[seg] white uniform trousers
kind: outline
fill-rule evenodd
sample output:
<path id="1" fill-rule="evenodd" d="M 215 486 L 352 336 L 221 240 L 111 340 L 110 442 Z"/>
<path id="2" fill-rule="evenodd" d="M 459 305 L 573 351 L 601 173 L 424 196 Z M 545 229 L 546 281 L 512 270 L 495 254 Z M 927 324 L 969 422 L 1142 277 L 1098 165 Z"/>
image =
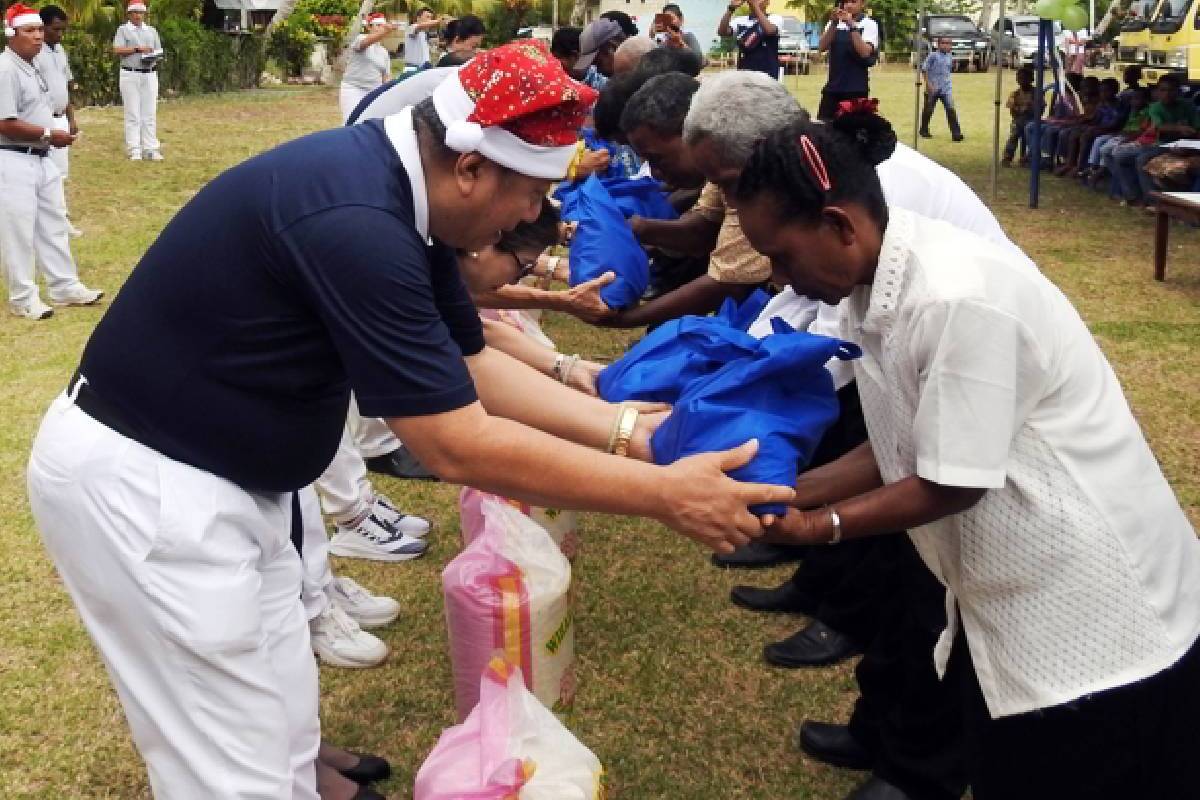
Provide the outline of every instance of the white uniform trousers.
<path id="1" fill-rule="evenodd" d="M 50 158 L 0 149 L 0 261 L 5 265 L 10 302 L 27 306 L 38 294 L 34 270 L 39 265 L 46 276 L 47 288 L 52 300 L 63 297 L 79 282 L 76 265 L 70 253 L 62 176 Z"/>
<path id="2" fill-rule="evenodd" d="M 348 122 L 351 114 L 357 107 L 361 100 L 373 90 L 368 89 L 364 89 L 342 82 L 339 91 L 339 107 L 342 117 L 343 125 Z"/>
<path id="3" fill-rule="evenodd" d="M 64 181 L 69 177 L 69 159 L 70 147 L 52 147 L 49 152 L 49 157 L 53 160 L 55 165 L 58 169 Z M 53 118 L 51 127 L 56 130 L 60 130 L 65 132 L 69 132 L 70 126 L 68 119 L 64 115 Z"/>
<path id="4" fill-rule="evenodd" d="M 399 448 L 401 443 L 394 434 L 383 419 L 373 417 L 369 418 L 361 416 L 355 399 L 352 394 L 349 406 L 348 421 L 355 445 L 364 458 L 372 458 L 389 454 Z"/>
<path id="5" fill-rule="evenodd" d="M 160 150 L 160 144 L 156 132 L 156 121 L 158 90 L 158 76 L 156 72 L 140 72 L 120 69 L 119 87 L 124 111 L 124 127 L 126 150 L 131 156 Z"/>
<path id="6" fill-rule="evenodd" d="M 299 500 L 301 509 L 303 540 L 303 574 L 302 599 L 306 617 L 310 621 L 319 615 L 329 604 L 328 589 L 333 580 L 329 557 L 329 539 L 323 522 L 320 503 L 316 492 L 311 485 L 300 491 Z"/>
<path id="7" fill-rule="evenodd" d="M 112 678 L 139 751 L 146 763 L 154 796 L 162 800 L 317 800 L 315 763 L 319 742 L 317 671 L 300 596 L 303 567 L 290 539 L 291 495 L 247 492 L 216 476 L 172 460 L 117 433 L 87 415 L 64 393 L 51 405 L 35 441 L 28 469 L 30 506 L 46 546 Z"/>
<path id="8" fill-rule="evenodd" d="M 367 475 L 366 465 L 363 457 L 355 445 L 347 425 L 343 429 L 336 454 L 330 465 L 314 484 L 317 493 L 320 497 L 320 505 L 326 514 L 337 524 L 348 524 L 364 516 L 374 502 L 374 492 Z"/>

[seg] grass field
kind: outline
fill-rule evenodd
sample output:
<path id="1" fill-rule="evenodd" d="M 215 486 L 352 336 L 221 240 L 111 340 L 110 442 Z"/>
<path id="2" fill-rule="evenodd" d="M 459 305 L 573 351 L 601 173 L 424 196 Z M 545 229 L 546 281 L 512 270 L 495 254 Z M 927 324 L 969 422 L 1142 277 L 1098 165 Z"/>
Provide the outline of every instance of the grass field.
<path id="1" fill-rule="evenodd" d="M 582 553 L 575 567 L 579 594 L 577 641 L 581 686 L 570 726 L 607 766 L 613 799 L 841 798 L 859 778 L 803 758 L 790 743 L 794 727 L 803 717 L 843 720 L 856 694 L 850 666 L 793 673 L 769 668 L 759 659 L 762 644 L 794 632 L 803 619 L 755 617 L 728 604 L 728 589 L 736 582 L 777 583 L 787 569 L 752 575 L 718 573 L 698 549 L 647 521 L 585 516 Z M 25 498 L 24 466 L 40 415 L 66 381 L 103 308 L 65 309 L 45 323 L 0 317 L 0 379 L 4 388 L 0 445 L 0 658 L 0 798 L 134 798 L 148 796 L 145 777 L 104 672 L 40 544 Z M 954 78 L 967 141 L 951 145 L 942 118 L 934 121 L 939 137 L 921 148 L 959 173 L 988 199 L 1009 233 L 1073 299 L 1108 353 L 1170 481 L 1195 522 L 1200 516 L 1200 232 L 1174 226 L 1167 283 L 1151 280 L 1152 220 L 1053 177 L 1045 179 L 1041 210 L 1027 209 L 1026 174 L 1004 170 L 994 202 L 988 194 L 993 75 L 962 75 Z M 120 109 L 88 109 L 79 114 L 84 135 L 75 150 L 69 196 L 74 220 L 87 234 L 74 245 L 85 281 L 112 294 L 173 212 L 219 171 L 276 143 L 338 122 L 335 90 L 278 90 L 181 100 L 161 105 L 160 132 L 168 161 L 156 165 L 122 160 Z M 413 773 L 454 715 L 439 583 L 440 570 L 457 550 L 456 488 L 379 481 L 380 488 L 438 524 L 428 558 L 401 566 L 341 561 L 335 568 L 404 603 L 402 620 L 380 633 L 394 651 L 384 666 L 370 671 L 321 670 L 323 724 L 330 740 L 388 756 L 398 770 L 389 796 L 410 797 Z M 546 327 L 564 351 L 614 357 L 633 335 L 591 329 L 566 319 L 552 319 Z M 875 91 L 906 142 L 912 139 L 911 74 L 898 68 L 875 75 Z M 823 75 L 790 80 L 799 97 L 813 109 Z"/>

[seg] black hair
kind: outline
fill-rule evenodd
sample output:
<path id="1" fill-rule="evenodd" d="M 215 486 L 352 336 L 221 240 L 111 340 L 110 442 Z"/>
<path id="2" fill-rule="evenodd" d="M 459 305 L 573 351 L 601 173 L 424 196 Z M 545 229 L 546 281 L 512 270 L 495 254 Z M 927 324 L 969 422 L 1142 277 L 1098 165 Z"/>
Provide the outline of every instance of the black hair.
<path id="1" fill-rule="evenodd" d="M 412 115 L 414 127 L 418 134 L 423 133 L 427 134 L 430 145 L 438 157 L 446 159 L 457 157 L 457 153 L 445 144 L 446 128 L 436 110 L 432 97 L 428 97 L 414 105 L 412 109 Z"/>
<path id="2" fill-rule="evenodd" d="M 550 48 L 553 56 L 565 58 L 578 56 L 580 52 L 580 37 L 583 29 L 575 27 L 563 27 L 553 33 Z"/>
<path id="3" fill-rule="evenodd" d="M 1181 86 L 1181 80 L 1177 75 L 1170 73 L 1167 73 L 1160 75 L 1156 87 L 1164 82 L 1168 83 L 1176 89 L 1178 90 Z"/>
<path id="4" fill-rule="evenodd" d="M 462 50 L 446 52 L 437 63 L 437 67 L 451 67 L 460 66 L 472 60 L 476 54 L 474 51 Z"/>
<path id="5" fill-rule="evenodd" d="M 505 231 L 496 245 L 497 249 L 510 253 L 516 254 L 518 250 L 535 250 L 540 252 L 558 243 L 559 239 L 558 227 L 560 219 L 559 209 L 547 198 L 543 198 L 541 210 L 536 220 L 532 223 L 522 222 L 510 231 Z"/>
<path id="6" fill-rule="evenodd" d="M 636 129 L 644 127 L 666 136 L 680 136 L 694 93 L 699 89 L 699 83 L 695 78 L 680 73 L 673 72 L 650 78 L 627 102 L 620 118 L 620 129 L 627 135 Z"/>
<path id="7" fill-rule="evenodd" d="M 1123 79 L 1126 83 L 1135 84 L 1143 78 L 1143 67 L 1137 64 L 1133 64 L 1126 67 L 1123 72 Z"/>
<path id="8" fill-rule="evenodd" d="M 1152 93 L 1150 88 L 1146 86 L 1138 86 L 1132 90 L 1132 95 L 1140 97 L 1142 100 L 1144 105 L 1149 105 L 1152 100 Z"/>
<path id="9" fill-rule="evenodd" d="M 890 157 L 898 140 L 890 123 L 875 113 L 856 112 L 842 115 L 827 123 L 798 121 L 774 133 L 758 144 L 740 177 L 736 193 L 739 199 L 750 200 L 763 193 L 770 193 L 778 203 L 778 213 L 781 218 L 796 219 L 806 224 L 815 224 L 826 206 L 852 203 L 863 206 L 882 227 L 887 224 L 887 208 L 875 167 Z M 816 149 L 831 187 L 826 191 L 805 154 L 800 140 L 805 136 Z"/>
<path id="10" fill-rule="evenodd" d="M 626 37 L 638 36 L 639 30 L 637 26 L 629 15 L 623 12 L 614 10 L 602 13 L 599 17 L 616 21 Z"/>
<path id="11" fill-rule="evenodd" d="M 680 72 L 693 77 L 698 77 L 702 69 L 703 63 L 701 58 L 689 48 L 656 47 L 650 50 L 639 60 L 636 70 L 642 72 L 648 76 L 660 75 L 670 72 Z"/>
<path id="12" fill-rule="evenodd" d="M 46 5 L 40 9 L 39 13 L 44 25 L 48 26 L 57 20 L 69 21 L 68 16 L 64 10 L 58 6 L 54 5 Z"/>
<path id="13" fill-rule="evenodd" d="M 1032 80 L 1035 76 L 1034 75 L 1034 71 L 1032 67 L 1026 65 L 1018 68 L 1015 75 L 1019 76 L 1026 75 Z"/>
<path id="14" fill-rule="evenodd" d="M 427 12 L 431 14 L 435 14 L 432 8 L 427 6 L 423 6 L 418 8 L 416 12 L 412 14 L 411 19 L 416 20 L 423 14 Z"/>
<path id="15" fill-rule="evenodd" d="M 662 13 L 671 13 L 678 17 L 680 20 L 684 20 L 684 15 L 680 6 L 675 3 L 668 3 L 662 7 Z"/>
<path id="16" fill-rule="evenodd" d="M 483 36 L 487 32 L 483 22 L 478 16 L 468 14 L 449 22 L 444 28 L 444 38 L 448 41 L 460 41 L 475 36 Z"/>
<path id="17" fill-rule="evenodd" d="M 1103 78 L 1100 83 L 1101 87 L 1107 87 L 1115 94 L 1119 93 L 1121 89 L 1120 81 L 1112 77 Z"/>

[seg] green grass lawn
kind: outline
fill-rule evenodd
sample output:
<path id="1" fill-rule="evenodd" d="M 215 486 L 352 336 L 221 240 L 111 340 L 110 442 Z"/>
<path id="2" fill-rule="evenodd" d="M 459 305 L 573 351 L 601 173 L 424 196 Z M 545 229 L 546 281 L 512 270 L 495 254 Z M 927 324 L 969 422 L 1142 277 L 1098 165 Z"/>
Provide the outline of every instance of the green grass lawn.
<path id="1" fill-rule="evenodd" d="M 583 548 L 575 569 L 579 592 L 577 643 L 581 689 L 569 725 L 606 765 L 614 799 L 841 798 L 859 778 L 801 757 L 791 743 L 794 727 L 803 717 L 844 720 L 856 693 L 850 666 L 793 673 L 766 667 L 759 658 L 762 644 L 794 632 L 802 619 L 757 617 L 728 604 L 728 590 L 736 582 L 778 583 L 787 568 L 752 575 L 718 573 L 699 549 L 650 522 L 589 515 L 582 522 Z M 66 381 L 102 308 L 61 310 L 47 323 L 0 317 L 0 377 L 4 388 L 0 443 L 0 644 L 0 798 L 127 798 L 148 796 L 144 775 L 103 669 L 38 541 L 25 498 L 24 466 L 41 414 Z M 939 137 L 921 148 L 959 173 L 987 198 L 1010 234 L 1074 300 L 1111 359 L 1159 459 L 1194 523 L 1200 519 L 1200 233 L 1174 226 L 1167 283 L 1151 280 L 1152 220 L 1057 178 L 1045 178 L 1041 210 L 1027 209 L 1027 173 L 1004 170 L 994 202 L 988 194 L 993 75 L 956 75 L 956 91 L 967 142 L 951 145 L 941 118 L 933 126 Z M 122 156 L 120 109 L 87 109 L 79 115 L 84 135 L 75 150 L 69 196 L 74 219 L 87 235 L 73 244 L 85 281 L 112 294 L 174 211 L 216 173 L 271 145 L 338 122 L 335 90 L 291 88 L 166 102 L 159 116 L 165 163 L 128 163 Z M 380 633 L 393 650 L 384 667 L 366 671 L 322 669 L 323 724 L 329 739 L 388 756 L 397 769 L 390 796 L 408 798 L 416 769 L 454 715 L 438 575 L 457 550 L 456 488 L 378 481 L 381 490 L 438 523 L 429 557 L 399 566 L 341 560 L 334 568 L 405 604 L 402 619 Z M 565 351 L 615 357 L 633 335 L 592 329 L 557 317 L 546 325 Z M 875 92 L 906 143 L 912 138 L 912 74 L 897 68 L 875 75 Z M 804 103 L 814 109 L 823 77 L 817 74 L 789 81 Z"/>

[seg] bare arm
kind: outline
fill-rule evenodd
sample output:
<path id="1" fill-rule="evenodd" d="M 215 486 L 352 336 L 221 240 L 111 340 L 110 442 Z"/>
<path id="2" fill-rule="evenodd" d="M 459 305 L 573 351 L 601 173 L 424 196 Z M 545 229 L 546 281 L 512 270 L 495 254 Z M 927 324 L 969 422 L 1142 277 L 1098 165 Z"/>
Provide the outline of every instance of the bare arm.
<path id="1" fill-rule="evenodd" d="M 827 25 L 819 40 L 818 47 L 821 52 L 827 52 L 832 44 L 837 32 L 837 20 L 835 11 L 835 15 L 832 20 L 833 24 Z"/>
<path id="2" fill-rule="evenodd" d="M 882 487 L 883 482 L 869 441 L 863 443 L 841 457 L 829 463 L 800 474 L 797 483 L 797 495 L 795 503 L 801 509 L 812 508 L 840 501 Z"/>
<path id="3" fill-rule="evenodd" d="M 690 255 L 707 255 L 715 246 L 721 225 L 721 221 L 710 221 L 700 214 L 691 212 L 676 220 L 653 220 L 635 216 L 630 218 L 629 223 L 635 235 L 642 244 L 663 248 Z"/>
<path id="4" fill-rule="evenodd" d="M 371 32 L 362 34 L 353 47 L 356 51 L 362 51 L 386 38 L 395 29 L 395 25 L 376 25 L 371 27 Z"/>
<path id="5" fill-rule="evenodd" d="M 718 36 L 724 37 L 733 36 L 733 31 L 730 22 L 733 15 L 740 6 L 741 2 L 736 5 L 730 4 L 721 18 L 717 30 Z"/>
<path id="6" fill-rule="evenodd" d="M 689 314 L 704 315 L 716 310 L 726 297 L 734 297 L 740 301 L 754 289 L 756 285 L 721 283 L 704 274 L 673 291 L 642 304 L 621 311 L 599 323 L 603 327 L 632 328 L 653 325 Z"/>
<path id="7" fill-rule="evenodd" d="M 562 291 L 551 291 L 521 284 L 507 285 L 491 291 L 472 294 L 477 307 L 500 309 L 540 309 L 558 311 L 575 316 L 583 321 L 595 324 L 611 316 L 614 312 L 604 302 L 600 295 L 601 289 L 617 278 L 615 272 L 607 272 L 598 277 Z"/>
<path id="8" fill-rule="evenodd" d="M 766 12 L 762 7 L 762 0 L 749 0 L 750 10 L 759 23 L 765 36 L 774 36 L 778 34 L 778 27 L 770 21 L 769 17 Z"/>
<path id="9" fill-rule="evenodd" d="M 0 134 L 10 139 L 23 142 L 36 143 L 40 141 L 45 128 L 19 119 L 0 120 Z M 75 136 L 65 131 L 57 130 L 51 130 L 50 145 L 57 147 L 67 147 L 74 142 Z"/>
<path id="10" fill-rule="evenodd" d="M 554 349 L 541 344 L 511 325 L 495 320 L 483 319 L 484 338 L 488 346 L 506 354 L 531 367 L 543 375 L 554 377 L 555 364 L 562 355 Z M 570 363 L 566 385 L 591 396 L 597 395 L 595 379 L 602 366 L 591 361 L 577 360 Z"/>
<path id="11" fill-rule="evenodd" d="M 864 40 L 860 31 L 853 27 L 853 21 L 851 21 L 850 41 L 853 48 L 858 56 L 863 59 L 869 59 L 874 52 L 874 46 L 870 43 Z"/>

